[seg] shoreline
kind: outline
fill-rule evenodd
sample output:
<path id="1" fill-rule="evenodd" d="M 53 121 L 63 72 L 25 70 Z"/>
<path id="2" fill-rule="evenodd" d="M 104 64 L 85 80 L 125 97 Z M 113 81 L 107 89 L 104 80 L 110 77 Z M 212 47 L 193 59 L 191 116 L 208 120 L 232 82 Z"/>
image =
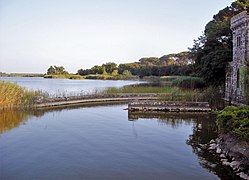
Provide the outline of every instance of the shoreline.
<path id="1" fill-rule="evenodd" d="M 243 179 L 249 179 L 249 142 L 241 138 L 228 134 L 219 134 L 217 139 L 213 140 L 212 140 L 208 143 L 203 145 L 202 148 L 208 151 L 212 154 L 218 156 L 222 165 L 230 167 L 236 175 Z"/>

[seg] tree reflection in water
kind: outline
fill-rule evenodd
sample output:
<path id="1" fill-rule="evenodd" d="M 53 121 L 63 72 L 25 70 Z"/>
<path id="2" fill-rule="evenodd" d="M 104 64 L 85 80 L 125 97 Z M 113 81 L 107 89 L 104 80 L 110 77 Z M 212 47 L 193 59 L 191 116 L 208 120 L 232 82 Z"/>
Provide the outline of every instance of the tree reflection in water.
<path id="1" fill-rule="evenodd" d="M 222 179 L 240 179 L 232 172 L 231 168 L 224 166 L 221 164 L 219 156 L 211 153 L 206 149 L 202 147 L 213 139 L 215 139 L 218 137 L 217 128 L 215 121 L 215 115 L 206 113 L 181 113 L 159 112 L 133 112 L 129 111 L 128 115 L 129 121 L 135 121 L 141 119 L 157 119 L 160 125 L 169 125 L 173 128 L 178 128 L 182 124 L 193 124 L 193 132 L 185 142 L 192 147 L 193 151 L 198 157 L 200 165 L 204 168 L 220 177 Z"/>

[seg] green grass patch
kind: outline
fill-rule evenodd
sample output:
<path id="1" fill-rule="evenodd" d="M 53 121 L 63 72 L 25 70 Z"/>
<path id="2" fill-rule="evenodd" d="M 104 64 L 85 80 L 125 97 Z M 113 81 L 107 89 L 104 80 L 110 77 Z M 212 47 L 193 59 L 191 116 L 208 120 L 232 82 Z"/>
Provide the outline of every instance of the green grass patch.
<path id="1" fill-rule="evenodd" d="M 239 136 L 248 140 L 249 140 L 249 106 L 241 107 L 229 106 L 225 108 L 225 109 L 218 113 L 217 118 L 217 123 L 219 128 L 221 132 L 234 134 L 235 135 Z"/>
<path id="2" fill-rule="evenodd" d="M 44 75 L 45 74 L 30 73 L 0 73 L 0 77 L 43 77 Z"/>

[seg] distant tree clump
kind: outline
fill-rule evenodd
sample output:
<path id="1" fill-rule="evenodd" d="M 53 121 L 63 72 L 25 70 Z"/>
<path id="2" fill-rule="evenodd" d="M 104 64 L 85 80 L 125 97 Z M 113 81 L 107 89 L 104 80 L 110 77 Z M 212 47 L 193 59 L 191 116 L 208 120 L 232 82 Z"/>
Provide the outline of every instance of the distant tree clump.
<path id="1" fill-rule="evenodd" d="M 69 74 L 65 69 L 63 66 L 50 66 L 47 71 L 47 75 L 62 75 Z"/>

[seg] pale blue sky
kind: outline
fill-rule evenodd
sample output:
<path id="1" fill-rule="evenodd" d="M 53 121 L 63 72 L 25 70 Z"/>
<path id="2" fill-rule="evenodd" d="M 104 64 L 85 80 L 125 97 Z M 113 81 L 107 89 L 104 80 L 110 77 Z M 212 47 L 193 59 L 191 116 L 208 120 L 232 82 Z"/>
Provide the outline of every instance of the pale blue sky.
<path id="1" fill-rule="evenodd" d="M 190 0 L 186 1 L 180 0 L 125 0 L 123 1 L 111 0 L 5 0 L 0 0 L 0 72 L 38 72 L 45 73 L 47 69 L 50 65 L 62 65 L 70 72 L 74 73 L 81 68 L 89 68 L 95 65 L 111 61 L 118 63 L 134 62 L 143 57 L 159 57 L 169 53 L 174 53 L 185 51 L 193 45 L 193 40 L 201 35 L 207 22 L 211 20 L 213 15 L 223 8 L 230 5 L 233 1 L 229 0 Z"/>

